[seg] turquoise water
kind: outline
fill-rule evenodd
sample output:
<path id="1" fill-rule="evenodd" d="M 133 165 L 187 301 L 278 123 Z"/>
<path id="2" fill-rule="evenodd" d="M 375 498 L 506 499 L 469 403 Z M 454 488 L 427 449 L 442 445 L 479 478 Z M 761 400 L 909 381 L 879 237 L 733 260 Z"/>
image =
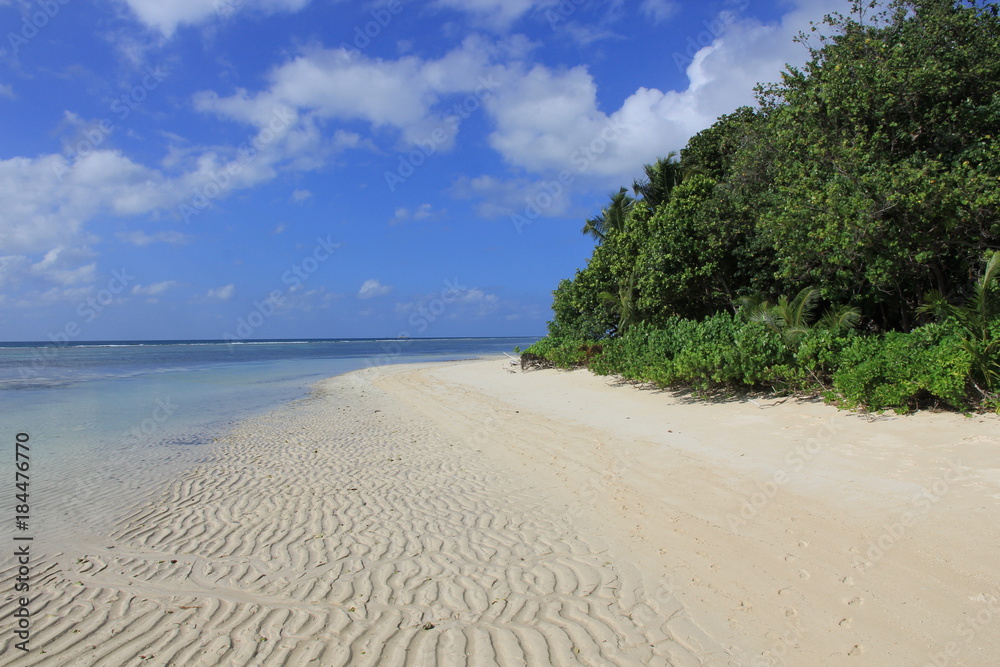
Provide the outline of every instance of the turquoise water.
<path id="1" fill-rule="evenodd" d="M 66 346 L 0 342 L 0 438 L 6 441 L 0 455 L 0 480 L 10 480 L 9 503 L 13 511 L 14 439 L 19 432 L 29 434 L 32 528 L 94 527 L 112 516 L 94 516 L 87 505 L 100 506 L 102 515 L 107 515 L 108 498 L 120 498 L 123 504 L 135 498 L 140 489 L 206 457 L 213 439 L 235 422 L 307 395 L 310 385 L 324 378 L 369 366 L 469 358 L 513 351 L 515 346 L 527 347 L 535 338 L 338 340 L 316 341 L 257 341 L 237 344 L 189 341 L 79 344 Z"/>

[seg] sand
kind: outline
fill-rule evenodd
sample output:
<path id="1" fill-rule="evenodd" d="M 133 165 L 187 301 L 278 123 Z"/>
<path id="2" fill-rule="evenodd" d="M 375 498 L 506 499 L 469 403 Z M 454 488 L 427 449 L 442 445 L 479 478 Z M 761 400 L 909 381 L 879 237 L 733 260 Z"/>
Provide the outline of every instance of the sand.
<path id="1" fill-rule="evenodd" d="M 712 402 L 624 385 L 580 371 L 511 372 L 501 360 L 491 360 L 369 369 L 321 382 L 310 397 L 241 424 L 220 441 L 207 460 L 159 485 L 132 507 L 115 498 L 118 520 L 100 536 L 67 535 L 60 549 L 34 560 L 31 653 L 13 649 L 13 560 L 0 558 L 0 665 L 712 665 L 995 665 L 1000 655 L 1000 424 L 995 416 L 941 414 L 865 417 L 811 401 L 746 400 Z"/>

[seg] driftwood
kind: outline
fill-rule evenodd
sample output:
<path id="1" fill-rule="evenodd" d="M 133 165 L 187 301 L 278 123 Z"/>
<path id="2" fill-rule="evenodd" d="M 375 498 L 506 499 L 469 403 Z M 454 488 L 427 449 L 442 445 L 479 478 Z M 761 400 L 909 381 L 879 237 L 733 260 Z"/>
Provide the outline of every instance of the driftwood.
<path id="1" fill-rule="evenodd" d="M 553 367 L 552 362 L 542 356 L 532 353 L 521 353 L 520 362 L 522 371 L 534 368 L 540 369 Z"/>
<path id="2" fill-rule="evenodd" d="M 522 370 L 551 368 L 555 365 L 546 358 L 536 354 L 530 353 L 522 353 L 520 363 Z M 578 366 L 589 366 L 591 362 L 603 352 L 603 346 L 599 344 L 585 344 L 580 346 L 579 351 L 583 353 L 583 359 L 576 364 Z"/>

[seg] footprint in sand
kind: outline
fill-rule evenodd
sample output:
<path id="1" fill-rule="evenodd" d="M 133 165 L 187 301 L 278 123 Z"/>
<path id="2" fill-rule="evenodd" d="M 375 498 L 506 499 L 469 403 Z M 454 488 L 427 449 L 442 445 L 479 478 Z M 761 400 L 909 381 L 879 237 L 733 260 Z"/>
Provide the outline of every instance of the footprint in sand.
<path id="1" fill-rule="evenodd" d="M 863 599 L 859 597 L 854 597 L 845 603 L 849 606 L 859 606 L 863 604 Z"/>

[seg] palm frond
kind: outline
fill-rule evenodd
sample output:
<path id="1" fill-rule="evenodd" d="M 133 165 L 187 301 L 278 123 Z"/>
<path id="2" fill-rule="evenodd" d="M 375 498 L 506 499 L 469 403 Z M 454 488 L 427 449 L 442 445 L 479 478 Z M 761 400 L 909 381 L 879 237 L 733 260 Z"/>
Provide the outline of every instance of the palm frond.
<path id="1" fill-rule="evenodd" d="M 835 332 L 856 327 L 860 323 L 861 315 L 860 309 L 844 305 L 834 308 L 827 309 L 816 324 L 817 327 Z"/>

